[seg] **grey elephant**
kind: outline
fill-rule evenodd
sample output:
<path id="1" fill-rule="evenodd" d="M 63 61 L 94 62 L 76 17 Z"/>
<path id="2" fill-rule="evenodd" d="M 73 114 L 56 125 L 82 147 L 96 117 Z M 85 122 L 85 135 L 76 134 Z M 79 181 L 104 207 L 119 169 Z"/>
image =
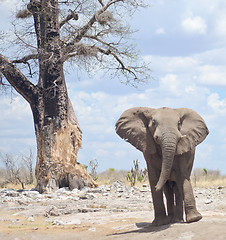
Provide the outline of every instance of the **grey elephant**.
<path id="1" fill-rule="evenodd" d="M 204 120 L 194 111 L 189 109 L 183 108 L 174 109 L 170 108 L 162 108 L 156 109 L 144 107 L 136 107 L 126 110 L 120 117 L 116 124 L 116 131 L 119 136 L 131 144 L 143 153 L 147 166 L 153 201 L 155 218 L 152 224 L 156 226 L 176 222 L 182 222 L 184 210 L 186 217 L 186 222 L 192 222 L 200 220 L 202 218 L 201 214 L 197 211 L 190 178 L 194 160 L 195 152 L 195 147 L 205 139 L 209 132 Z M 167 212 L 164 204 L 163 193 L 165 194 L 166 198 Z"/>

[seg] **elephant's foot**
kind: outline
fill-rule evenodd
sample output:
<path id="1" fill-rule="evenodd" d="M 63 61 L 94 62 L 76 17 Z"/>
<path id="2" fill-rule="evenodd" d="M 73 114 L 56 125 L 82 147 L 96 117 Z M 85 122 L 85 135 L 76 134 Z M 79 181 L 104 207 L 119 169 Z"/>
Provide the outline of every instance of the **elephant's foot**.
<path id="1" fill-rule="evenodd" d="M 202 220 L 202 216 L 196 209 L 194 210 L 190 210 L 186 215 L 186 222 L 189 223 L 199 221 L 201 218 Z"/>
<path id="2" fill-rule="evenodd" d="M 155 217 L 154 221 L 152 223 L 153 226 L 157 226 L 166 225 L 170 223 L 170 219 L 166 216 L 162 217 Z"/>
<path id="3" fill-rule="evenodd" d="M 184 222 L 183 213 L 183 211 L 176 211 L 175 214 L 172 214 L 168 216 L 170 220 L 170 223 L 180 223 Z"/>
<path id="4" fill-rule="evenodd" d="M 175 217 L 171 218 L 171 221 L 169 222 L 174 223 L 183 223 L 184 222 L 183 218 L 180 218 Z"/>

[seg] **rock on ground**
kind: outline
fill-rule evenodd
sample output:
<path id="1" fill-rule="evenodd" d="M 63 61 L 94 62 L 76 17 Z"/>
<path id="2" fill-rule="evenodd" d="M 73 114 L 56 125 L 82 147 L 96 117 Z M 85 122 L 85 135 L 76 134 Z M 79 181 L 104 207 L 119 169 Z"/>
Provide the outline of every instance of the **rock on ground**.
<path id="1" fill-rule="evenodd" d="M 150 189 L 147 185 L 142 188 L 125 186 L 119 180 L 109 186 L 102 185 L 94 189 L 86 188 L 79 190 L 75 189 L 71 191 L 67 188 L 63 188 L 51 194 L 39 194 L 37 191 L 5 189 L 0 189 L 0 240 L 11 239 L 23 240 L 31 239 L 33 240 L 38 239 L 47 240 L 52 239 L 56 240 L 61 239 L 110 239 L 136 239 L 141 236 L 144 239 L 199 239 L 225 239 L 226 233 L 226 188 L 220 186 L 208 188 L 195 188 L 194 193 L 196 200 L 198 210 L 202 213 L 203 219 L 199 222 L 188 224 L 187 223 L 167 225 L 159 227 L 155 227 L 151 225 L 153 218 L 153 207 Z"/>

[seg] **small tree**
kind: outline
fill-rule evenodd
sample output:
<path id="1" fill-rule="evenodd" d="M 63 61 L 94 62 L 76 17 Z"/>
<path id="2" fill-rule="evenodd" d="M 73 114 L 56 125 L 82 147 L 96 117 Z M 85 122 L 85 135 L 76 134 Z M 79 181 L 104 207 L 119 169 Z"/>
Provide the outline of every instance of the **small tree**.
<path id="1" fill-rule="evenodd" d="M 139 169 L 139 165 L 138 160 L 133 160 L 134 169 L 133 166 L 130 171 L 130 173 L 129 171 L 127 175 L 127 179 L 131 184 L 131 186 L 134 186 L 136 183 L 138 173 Z"/>
<path id="2" fill-rule="evenodd" d="M 139 164 L 139 163 L 138 159 L 134 160 L 133 161 L 133 165 L 135 165 L 131 168 L 130 172 L 127 173 L 127 179 L 131 184 L 131 186 L 133 186 L 136 184 L 136 180 L 137 181 L 141 182 L 146 180 L 147 176 L 147 169 L 145 168 L 144 170 L 140 169 Z"/>
<path id="3" fill-rule="evenodd" d="M 22 162 L 27 170 L 27 172 L 28 172 L 26 181 L 28 184 L 32 184 L 34 180 L 34 167 L 33 169 L 34 156 L 33 152 L 30 148 L 30 152 L 28 156 L 23 155 L 22 158 Z"/>
<path id="4" fill-rule="evenodd" d="M 90 160 L 89 165 L 91 171 L 90 172 L 91 175 L 94 181 L 96 181 L 98 179 L 97 175 L 97 171 L 98 163 L 97 159 L 92 159 L 94 160 Z"/>
<path id="5" fill-rule="evenodd" d="M 21 158 L 17 158 L 17 159 L 11 155 L 10 154 L 0 155 L 0 161 L 3 163 L 4 167 L 1 172 L 2 177 L 1 178 L 2 180 L 1 184 L 2 186 L 6 185 L 10 183 L 15 184 L 21 184 L 22 189 L 24 189 L 26 184 L 32 184 L 34 179 L 33 170 L 33 155 L 32 151 L 30 151 L 30 155 L 28 156 L 23 155 Z"/>

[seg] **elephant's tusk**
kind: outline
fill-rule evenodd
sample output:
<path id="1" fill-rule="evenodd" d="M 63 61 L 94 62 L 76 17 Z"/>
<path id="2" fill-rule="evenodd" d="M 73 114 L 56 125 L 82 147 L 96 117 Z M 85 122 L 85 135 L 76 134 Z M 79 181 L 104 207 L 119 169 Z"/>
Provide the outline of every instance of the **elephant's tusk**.
<path id="1" fill-rule="evenodd" d="M 161 190 L 162 188 L 163 187 L 159 187 L 158 184 L 155 186 L 155 191 L 157 192 Z"/>

